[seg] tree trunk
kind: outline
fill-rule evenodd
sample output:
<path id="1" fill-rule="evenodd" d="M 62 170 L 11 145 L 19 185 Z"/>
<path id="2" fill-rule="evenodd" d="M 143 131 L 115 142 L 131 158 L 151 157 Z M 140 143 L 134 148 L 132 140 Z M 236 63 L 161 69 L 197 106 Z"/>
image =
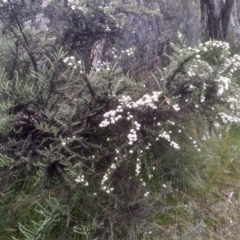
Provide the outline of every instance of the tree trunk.
<path id="1" fill-rule="evenodd" d="M 235 2 L 235 0 L 226 0 L 222 10 L 222 26 L 224 39 L 226 39 L 228 32 L 228 31 L 230 20 L 232 14 L 233 6 Z"/>
<path id="2" fill-rule="evenodd" d="M 223 40 L 224 38 L 223 30 L 222 25 L 222 12 L 223 0 L 206 0 L 205 3 L 207 6 L 208 24 L 209 35 L 211 39 L 219 40 Z"/>

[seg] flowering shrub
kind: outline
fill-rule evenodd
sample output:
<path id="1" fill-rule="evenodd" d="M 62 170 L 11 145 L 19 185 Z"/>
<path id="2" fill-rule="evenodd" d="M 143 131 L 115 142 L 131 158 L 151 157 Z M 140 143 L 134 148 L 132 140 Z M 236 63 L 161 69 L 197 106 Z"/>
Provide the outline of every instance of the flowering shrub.
<path id="1" fill-rule="evenodd" d="M 123 222 L 124 216 L 118 213 L 121 208 L 138 205 L 139 200 L 143 198 L 151 202 L 159 193 L 155 189 L 166 189 L 166 183 L 170 177 L 161 166 L 163 162 L 172 161 L 173 156 L 181 156 L 189 143 L 196 155 L 201 151 L 201 140 L 205 140 L 210 137 L 209 127 L 215 127 L 219 124 L 239 123 L 238 112 L 239 99 L 237 94 L 233 98 L 233 93 L 238 91 L 238 86 L 234 83 L 235 79 L 234 73 L 239 69 L 239 55 L 230 56 L 229 46 L 225 43 L 210 41 L 193 48 L 187 48 L 181 35 L 179 45 L 171 45 L 175 51 L 171 59 L 171 63 L 166 69 L 154 71 L 152 79 L 148 83 L 143 80 L 139 83 L 123 75 L 119 81 L 119 69 L 109 63 L 107 67 L 111 80 L 110 88 L 103 78 L 106 74 L 105 70 L 98 71 L 94 81 L 89 78 L 93 75 L 87 73 L 81 60 L 76 61 L 74 57 L 62 57 L 62 61 L 66 67 L 65 76 L 68 82 L 56 91 L 64 93 L 78 78 L 85 83 L 85 87 L 81 89 L 81 94 L 63 102 L 60 97 L 56 104 L 50 106 L 56 113 L 53 121 L 47 122 L 49 131 L 53 131 L 51 125 L 60 125 L 62 130 L 55 133 L 55 137 L 51 135 L 50 149 L 46 148 L 36 145 L 28 145 L 28 149 L 38 148 L 37 154 L 39 163 L 46 164 L 46 160 L 51 158 L 51 168 L 47 168 L 48 173 L 55 165 L 55 172 L 61 176 L 61 171 L 70 171 L 67 177 L 73 189 L 81 188 L 81 193 L 87 196 L 89 202 L 95 201 L 104 204 L 107 209 L 109 204 L 103 203 L 106 199 L 111 204 L 117 205 L 115 209 L 109 214 L 105 213 L 103 219 L 110 218 L 112 222 Z M 150 208 L 143 217 L 156 215 L 155 208 Z M 127 220 L 132 222 L 141 209 L 137 206 L 132 217 Z M 124 236 L 127 225 L 120 225 L 124 235 L 115 235 L 116 239 Z M 165 176 L 157 183 L 151 180 L 157 177 L 157 173 Z M 98 226 L 89 232 L 89 236 L 99 231 Z M 221 55 L 219 59 L 211 58 L 216 52 Z M 198 136 L 194 133 L 193 128 L 201 130 Z M 82 228 L 77 224 L 73 223 L 76 229 Z M 146 89 L 145 84 L 149 84 L 153 87 Z M 42 144 L 48 139 L 42 138 Z M 48 156 L 45 161 L 41 156 Z M 56 147 L 57 151 L 52 151 L 51 149 Z M 24 139 L 25 147 L 28 140 Z M 80 198 L 79 194 L 75 193 L 76 197 Z M 24 155 L 20 159 L 27 159 Z"/>

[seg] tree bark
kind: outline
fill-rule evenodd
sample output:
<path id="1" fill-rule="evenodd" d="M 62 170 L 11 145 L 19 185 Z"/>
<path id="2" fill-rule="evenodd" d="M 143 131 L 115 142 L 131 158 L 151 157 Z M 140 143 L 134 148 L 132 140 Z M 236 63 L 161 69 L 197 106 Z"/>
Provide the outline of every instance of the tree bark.
<path id="1" fill-rule="evenodd" d="M 219 40 L 223 40 L 224 38 L 223 30 L 222 25 L 222 6 L 224 5 L 223 0 L 206 0 L 205 2 L 207 5 L 208 23 L 209 34 L 211 39 Z"/>
<path id="2" fill-rule="evenodd" d="M 230 20 L 232 13 L 233 5 L 234 7 L 235 0 L 226 0 L 222 10 L 222 26 L 224 39 L 226 39 L 228 32 L 228 31 Z"/>

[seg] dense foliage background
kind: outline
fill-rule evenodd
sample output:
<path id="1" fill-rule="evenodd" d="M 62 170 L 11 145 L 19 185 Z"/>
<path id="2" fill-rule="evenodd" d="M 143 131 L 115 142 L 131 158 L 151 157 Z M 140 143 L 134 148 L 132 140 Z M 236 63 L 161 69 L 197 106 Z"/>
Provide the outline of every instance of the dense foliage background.
<path id="1" fill-rule="evenodd" d="M 186 46 L 184 36 L 179 32 L 174 43 L 167 42 L 168 54 L 161 55 L 166 61 L 138 67 L 138 46 L 125 46 L 121 40 L 124 34 L 135 34 L 126 24 L 128 13 L 146 18 L 159 17 L 157 12 L 139 7 L 136 2 L 127 5 L 112 1 L 51 1 L 46 8 L 41 1 L 1 0 L 0 14 L 1 26 L 0 64 L 0 239 L 6 239 L 160 239 L 237 239 L 240 235 L 239 228 L 239 147 L 239 78 L 240 58 L 238 46 L 231 46 L 225 41 L 207 40 L 194 47 Z"/>

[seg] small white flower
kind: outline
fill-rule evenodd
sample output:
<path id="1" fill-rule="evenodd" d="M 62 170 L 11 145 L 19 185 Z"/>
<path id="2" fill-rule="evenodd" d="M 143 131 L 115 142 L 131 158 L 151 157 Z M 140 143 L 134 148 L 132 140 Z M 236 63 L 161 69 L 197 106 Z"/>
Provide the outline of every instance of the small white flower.
<path id="1" fill-rule="evenodd" d="M 148 190 L 144 195 L 146 198 L 149 194 L 149 193 Z"/>
<path id="2" fill-rule="evenodd" d="M 75 180 L 75 182 L 80 183 L 81 181 L 79 175 Z"/>
<path id="3" fill-rule="evenodd" d="M 179 111 L 180 109 L 181 108 L 177 105 L 179 104 L 174 104 L 173 107 L 175 111 Z"/>

